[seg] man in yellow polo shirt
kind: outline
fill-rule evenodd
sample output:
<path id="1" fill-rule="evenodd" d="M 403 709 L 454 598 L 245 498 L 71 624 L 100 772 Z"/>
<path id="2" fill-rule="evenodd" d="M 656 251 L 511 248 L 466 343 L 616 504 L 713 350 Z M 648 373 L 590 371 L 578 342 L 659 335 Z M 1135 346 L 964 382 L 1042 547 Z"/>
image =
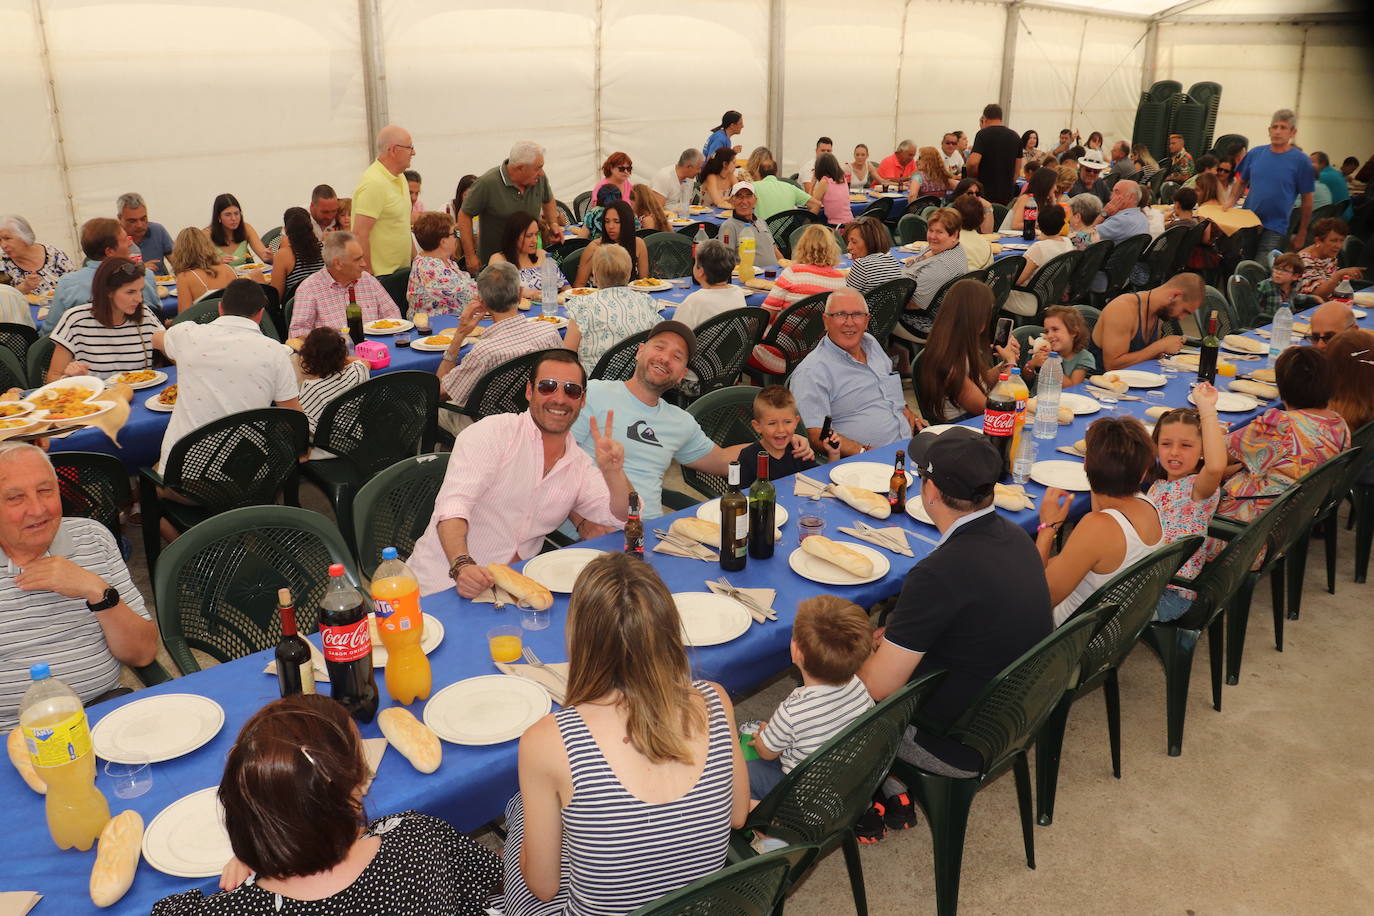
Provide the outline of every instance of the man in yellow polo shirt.
<path id="1" fill-rule="evenodd" d="M 367 270 L 375 276 L 385 275 L 410 265 L 412 256 L 409 189 L 403 173 L 411 164 L 415 151 L 410 133 L 402 128 L 389 124 L 379 132 L 377 139 L 377 157 L 361 176 L 353 195 L 352 230 L 363 248 Z"/>

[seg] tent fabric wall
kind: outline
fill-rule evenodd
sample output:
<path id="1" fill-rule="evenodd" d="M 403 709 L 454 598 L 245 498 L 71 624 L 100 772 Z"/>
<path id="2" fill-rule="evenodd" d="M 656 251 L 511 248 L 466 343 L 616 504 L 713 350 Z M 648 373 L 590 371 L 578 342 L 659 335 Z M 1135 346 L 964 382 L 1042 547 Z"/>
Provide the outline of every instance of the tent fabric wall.
<path id="1" fill-rule="evenodd" d="M 0 196 L 0 214 L 19 214 L 29 221 L 39 239 L 72 252 L 76 251 L 65 197 L 57 145 L 57 134 L 47 94 L 38 23 L 35 18 L 33 4 L 8 0 L 0 5 L 0 34 L 7 36 L 6 51 L 0 55 L 0 84 L 5 87 L 5 129 L 0 130 L 0 161 L 4 162 L 3 192 Z"/>

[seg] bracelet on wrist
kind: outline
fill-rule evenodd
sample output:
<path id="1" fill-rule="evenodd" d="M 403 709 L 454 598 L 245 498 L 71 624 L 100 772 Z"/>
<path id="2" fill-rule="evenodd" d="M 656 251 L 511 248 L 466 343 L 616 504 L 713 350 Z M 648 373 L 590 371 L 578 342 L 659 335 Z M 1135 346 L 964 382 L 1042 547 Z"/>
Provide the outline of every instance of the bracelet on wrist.
<path id="1" fill-rule="evenodd" d="M 1064 523 L 1062 520 L 1057 522 L 1047 523 L 1040 523 L 1037 527 L 1037 534 L 1042 531 L 1048 530 L 1052 530 L 1057 533 L 1061 528 Z"/>
<path id="2" fill-rule="evenodd" d="M 460 570 L 464 567 L 469 565 L 476 566 L 476 559 L 465 553 L 457 556 L 450 561 L 449 572 L 450 578 L 456 579 Z"/>

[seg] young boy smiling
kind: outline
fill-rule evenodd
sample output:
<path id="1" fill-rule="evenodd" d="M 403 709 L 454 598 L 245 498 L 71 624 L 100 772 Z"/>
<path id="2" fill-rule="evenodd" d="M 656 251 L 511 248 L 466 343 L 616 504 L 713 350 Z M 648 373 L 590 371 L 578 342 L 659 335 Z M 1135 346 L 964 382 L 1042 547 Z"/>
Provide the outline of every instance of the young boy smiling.
<path id="1" fill-rule="evenodd" d="M 769 456 L 768 479 L 772 480 L 816 467 L 817 462 L 799 460 L 791 453 L 791 443 L 800 419 L 795 400 L 790 390 L 780 385 L 771 385 L 762 389 L 754 398 L 752 427 L 761 441 L 745 447 L 739 454 L 742 487 L 748 487 L 756 479 L 758 456 L 762 451 Z M 822 445 L 828 461 L 836 461 L 840 456 L 838 442 L 832 434 Z"/>

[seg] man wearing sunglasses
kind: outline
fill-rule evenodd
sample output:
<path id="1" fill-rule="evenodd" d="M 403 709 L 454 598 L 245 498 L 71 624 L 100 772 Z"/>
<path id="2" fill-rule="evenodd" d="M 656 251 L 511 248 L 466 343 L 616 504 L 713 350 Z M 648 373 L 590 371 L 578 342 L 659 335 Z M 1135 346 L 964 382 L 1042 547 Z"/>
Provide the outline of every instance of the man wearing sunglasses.
<path id="1" fill-rule="evenodd" d="M 487 563 L 512 563 L 539 554 L 544 537 L 571 518 L 584 540 L 621 528 L 628 513 L 629 482 L 625 473 L 625 448 L 610 435 L 615 416 L 608 413 L 604 427 L 592 421 L 589 428 L 590 449 L 584 452 L 570 433 L 585 404 L 586 375 L 572 350 L 548 349 L 532 368 L 526 391 L 529 407 L 524 413 L 491 415 L 471 425 L 457 437 L 430 521 L 408 561 L 426 596 L 454 586 L 462 597 L 471 599 L 494 584 Z"/>
<path id="2" fill-rule="evenodd" d="M 1343 302 L 1330 301 L 1318 306 L 1312 313 L 1310 320 L 1310 331 L 1306 338 L 1317 349 L 1325 350 L 1331 339 L 1338 334 L 1356 328 L 1356 322 L 1351 307 Z"/>
<path id="3" fill-rule="evenodd" d="M 704 473 L 726 476 L 729 464 L 744 449 L 744 444 L 722 447 L 712 441 L 688 412 L 661 400 L 662 395 L 680 384 L 696 348 L 695 332 L 680 322 L 670 320 L 657 323 L 637 351 L 635 373 L 629 381 L 594 380 L 588 384 L 586 416 L 578 418 L 573 431 L 584 451 L 599 454 L 604 438 L 614 433 L 618 445 L 623 443 L 625 472 L 642 500 L 642 518 L 649 519 L 663 514 L 663 478 L 673 460 Z M 793 436 L 792 454 L 800 460 L 810 460 L 814 452 L 804 436 Z M 695 501 L 677 495 L 668 509 L 684 508 Z M 601 419 L 604 436 L 598 436 L 597 419 Z"/>

